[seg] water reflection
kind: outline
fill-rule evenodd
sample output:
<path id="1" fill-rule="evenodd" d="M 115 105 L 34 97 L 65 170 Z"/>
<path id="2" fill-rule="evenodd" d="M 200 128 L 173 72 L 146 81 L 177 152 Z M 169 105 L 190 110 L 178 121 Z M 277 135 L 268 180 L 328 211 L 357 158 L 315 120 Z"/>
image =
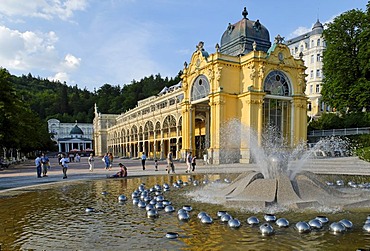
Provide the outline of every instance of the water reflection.
<path id="1" fill-rule="evenodd" d="M 157 184 L 173 183 L 180 179 L 187 181 L 189 176 L 156 176 L 150 177 L 119 179 L 111 179 L 54 185 L 49 188 L 42 188 L 13 197 L 0 199 L 0 221 L 3 225 L 0 229 L 0 238 L 1 250 L 114 250 L 118 249 L 147 250 L 252 250 L 343 250 L 370 247 L 370 234 L 362 232 L 362 227 L 368 213 L 367 211 L 349 212 L 338 212 L 326 213 L 331 221 L 338 221 L 344 218 L 349 219 L 354 223 L 354 229 L 336 236 L 328 231 L 328 224 L 321 230 L 305 234 L 298 233 L 294 228 L 294 224 L 301 220 L 308 221 L 316 216 L 318 212 L 281 212 L 276 216 L 287 218 L 292 225 L 288 228 L 281 229 L 274 225 L 275 235 L 271 236 L 261 236 L 258 226 L 250 226 L 245 222 L 249 216 L 256 215 L 263 223 L 263 213 L 255 214 L 248 212 L 228 209 L 218 205 L 201 202 L 191 201 L 183 194 L 198 188 L 191 185 L 178 189 L 171 186 L 171 191 L 163 193 L 166 199 L 171 200 L 176 210 L 174 213 L 167 213 L 161 210 L 158 218 L 147 218 L 145 209 L 141 209 L 132 204 L 131 194 L 140 184 L 145 183 L 147 189 Z M 234 217 L 239 219 L 243 225 L 238 229 L 233 229 L 218 220 L 216 213 L 221 210 L 226 210 Z M 177 219 L 177 210 L 184 205 L 191 205 L 193 209 L 190 221 L 184 222 Z M 196 216 L 201 211 L 208 213 L 214 220 L 214 224 L 203 224 Z M 202 183 L 202 179 L 223 180 L 225 177 L 215 175 L 210 177 L 196 176 L 192 177 Z M 164 238 L 167 232 L 179 232 L 179 238 L 175 239 Z M 125 203 L 118 202 L 118 197 L 122 193 L 129 198 Z M 87 206 L 95 209 L 95 213 L 86 213 Z M 105 190 L 107 195 L 101 195 Z"/>

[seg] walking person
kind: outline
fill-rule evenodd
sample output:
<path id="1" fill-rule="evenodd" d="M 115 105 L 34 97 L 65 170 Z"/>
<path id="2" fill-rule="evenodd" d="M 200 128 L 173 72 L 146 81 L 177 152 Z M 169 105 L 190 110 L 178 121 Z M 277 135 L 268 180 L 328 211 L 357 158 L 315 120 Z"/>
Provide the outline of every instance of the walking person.
<path id="1" fill-rule="evenodd" d="M 106 153 L 103 158 L 102 161 L 103 161 L 105 165 L 105 169 L 108 170 L 110 166 L 110 162 L 109 153 Z"/>
<path id="2" fill-rule="evenodd" d="M 114 158 L 112 153 L 109 153 L 108 157 L 109 155 L 109 170 L 111 170 L 113 165 L 113 162 Z"/>
<path id="3" fill-rule="evenodd" d="M 141 157 L 142 167 L 144 171 L 145 169 L 145 164 L 147 157 L 145 154 L 145 152 L 143 152 Z"/>
<path id="4" fill-rule="evenodd" d="M 42 178 L 41 173 L 42 168 L 41 165 L 42 165 L 40 155 L 38 154 L 35 160 L 35 162 L 37 173 L 37 178 Z"/>
<path id="5" fill-rule="evenodd" d="M 170 151 L 167 156 L 167 168 L 166 170 L 169 174 L 171 170 L 173 174 L 174 172 L 175 174 L 175 167 L 173 161 L 173 156 L 171 151 Z"/>
<path id="6" fill-rule="evenodd" d="M 90 172 L 93 172 L 94 168 L 94 160 L 93 153 L 90 153 L 90 155 L 88 159 L 89 169 Z"/>
<path id="7" fill-rule="evenodd" d="M 193 155 L 191 163 L 192 167 L 192 172 L 194 172 L 196 167 L 196 157 L 197 156 Z"/>
<path id="8" fill-rule="evenodd" d="M 63 175 L 63 179 L 66 179 L 67 178 L 67 174 L 69 159 L 66 155 L 63 155 L 61 160 L 60 161 L 62 167 Z"/>
<path id="9" fill-rule="evenodd" d="M 158 162 L 156 158 L 154 161 L 155 171 L 158 171 Z"/>
<path id="10" fill-rule="evenodd" d="M 49 168 L 50 168 L 50 162 L 48 157 L 43 153 L 42 154 L 41 158 L 42 170 L 42 175 L 43 177 L 47 177 L 47 173 Z"/>
<path id="11" fill-rule="evenodd" d="M 192 164 L 191 165 L 192 161 L 192 153 L 191 151 L 187 154 L 186 159 L 187 168 L 186 173 L 190 173 L 191 172 L 191 168 Z"/>

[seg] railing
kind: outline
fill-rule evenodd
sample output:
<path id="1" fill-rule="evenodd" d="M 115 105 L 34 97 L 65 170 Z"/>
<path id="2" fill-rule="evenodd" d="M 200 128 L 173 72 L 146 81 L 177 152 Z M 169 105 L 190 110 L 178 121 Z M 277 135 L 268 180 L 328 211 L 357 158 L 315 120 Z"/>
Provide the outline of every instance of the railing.
<path id="1" fill-rule="evenodd" d="M 366 134 L 370 134 L 370 127 L 365 127 L 361 128 L 346 128 L 342 129 L 322 130 L 314 130 L 309 132 L 308 135 L 309 137 L 318 136 L 322 137 L 333 136 L 342 136 L 351 135 Z"/>

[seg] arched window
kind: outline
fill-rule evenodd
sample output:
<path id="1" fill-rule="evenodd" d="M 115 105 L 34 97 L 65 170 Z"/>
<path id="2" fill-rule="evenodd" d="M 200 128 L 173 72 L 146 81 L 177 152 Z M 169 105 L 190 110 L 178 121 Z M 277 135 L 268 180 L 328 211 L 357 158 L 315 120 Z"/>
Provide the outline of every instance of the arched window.
<path id="1" fill-rule="evenodd" d="M 290 84 L 289 80 L 283 72 L 277 71 L 271 71 L 267 76 L 265 80 L 264 87 L 264 91 L 268 94 L 280 96 L 289 96 L 291 95 L 290 90 Z"/>
<path id="2" fill-rule="evenodd" d="M 207 97 L 210 91 L 210 88 L 208 80 L 204 75 L 200 75 L 202 76 L 197 77 L 192 86 L 191 95 L 191 101 L 193 101 Z"/>

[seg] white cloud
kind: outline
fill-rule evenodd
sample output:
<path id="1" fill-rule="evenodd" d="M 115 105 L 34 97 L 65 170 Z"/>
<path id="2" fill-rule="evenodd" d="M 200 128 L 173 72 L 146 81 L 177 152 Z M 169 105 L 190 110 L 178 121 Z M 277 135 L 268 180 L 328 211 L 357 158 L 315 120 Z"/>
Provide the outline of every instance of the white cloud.
<path id="1" fill-rule="evenodd" d="M 58 81 L 62 83 L 64 82 L 69 83 L 70 81 L 70 77 L 68 73 L 64 72 L 59 72 L 57 73 L 53 76 L 48 77 L 49 80 L 52 81 Z"/>
<path id="2" fill-rule="evenodd" d="M 296 37 L 304 34 L 312 30 L 312 28 L 309 28 L 301 26 L 299 27 L 290 34 L 289 33 L 289 38 L 294 37 Z"/>
<path id="3" fill-rule="evenodd" d="M 53 19 L 55 16 L 63 20 L 66 20 L 72 17 L 75 11 L 84 11 L 87 7 L 87 0 L 34 0 L 30 1 L 20 0 L 1 0 L 0 7 L 0 13 L 1 13 L 8 17 L 18 16 L 29 17 L 37 17 L 45 19 Z"/>
<path id="4" fill-rule="evenodd" d="M 2 52 L 0 54 L 0 66 L 1 66 L 10 70 L 15 70 L 25 72 L 36 72 L 40 71 L 57 72 L 62 72 L 66 74 L 57 74 L 64 77 L 60 79 L 66 79 L 66 75 L 68 72 L 76 70 L 80 65 L 81 59 L 71 54 L 67 54 L 64 58 L 60 58 L 55 46 L 58 41 L 57 35 L 53 31 L 46 33 L 28 31 L 22 32 L 16 30 L 12 30 L 4 26 L 0 26 L 0 47 Z"/>

